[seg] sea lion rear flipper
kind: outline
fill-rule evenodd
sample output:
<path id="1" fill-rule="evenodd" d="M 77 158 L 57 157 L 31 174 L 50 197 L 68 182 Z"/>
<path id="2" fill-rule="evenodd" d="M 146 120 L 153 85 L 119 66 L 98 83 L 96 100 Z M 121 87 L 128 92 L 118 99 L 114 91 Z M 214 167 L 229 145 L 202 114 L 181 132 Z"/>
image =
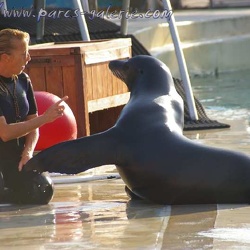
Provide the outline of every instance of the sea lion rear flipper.
<path id="1" fill-rule="evenodd" d="M 75 140 L 63 142 L 42 151 L 36 155 L 30 160 L 27 163 L 24 168 L 25 171 L 36 170 L 42 172 L 46 171 L 51 172 L 74 174 L 85 171 L 88 169 L 99 166 L 109 164 L 115 164 L 116 162 L 117 137 L 116 133 L 113 128 L 105 132 L 85 137 Z"/>

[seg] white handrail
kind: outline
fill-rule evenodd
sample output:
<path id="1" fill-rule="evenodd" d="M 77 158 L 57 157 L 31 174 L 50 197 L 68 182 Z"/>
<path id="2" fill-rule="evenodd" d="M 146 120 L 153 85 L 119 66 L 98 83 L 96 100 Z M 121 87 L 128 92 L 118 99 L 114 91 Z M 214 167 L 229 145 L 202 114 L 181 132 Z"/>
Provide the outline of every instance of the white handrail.
<path id="1" fill-rule="evenodd" d="M 129 11 L 130 1 L 131 0 L 123 0 L 122 3 L 122 12 L 123 10 L 121 22 L 121 27 L 120 31 L 122 35 L 127 35 L 128 25 L 128 20 L 126 16 L 126 12 Z"/>
<path id="2" fill-rule="evenodd" d="M 73 0 L 73 3 L 76 9 L 80 10 L 79 11 L 77 18 L 81 34 L 83 41 L 90 41 L 89 33 L 85 18 L 84 11 L 80 0 Z"/>
<path id="3" fill-rule="evenodd" d="M 88 0 L 81 0 L 82 6 L 84 11 L 88 12 L 89 13 L 90 12 Z"/>
<path id="4" fill-rule="evenodd" d="M 181 48 L 179 36 L 175 21 L 175 19 L 173 13 L 170 13 L 168 23 L 169 21 L 169 26 L 172 39 L 174 44 L 175 50 L 176 55 L 183 84 L 186 96 L 187 104 L 191 119 L 194 120 L 198 120 L 197 109 L 196 111 L 195 103 L 191 86 L 190 80 L 187 69 L 186 63 L 183 52 Z M 163 0 L 163 4 L 164 8 L 165 9 L 172 12 L 172 9 L 171 4 L 169 0 Z"/>

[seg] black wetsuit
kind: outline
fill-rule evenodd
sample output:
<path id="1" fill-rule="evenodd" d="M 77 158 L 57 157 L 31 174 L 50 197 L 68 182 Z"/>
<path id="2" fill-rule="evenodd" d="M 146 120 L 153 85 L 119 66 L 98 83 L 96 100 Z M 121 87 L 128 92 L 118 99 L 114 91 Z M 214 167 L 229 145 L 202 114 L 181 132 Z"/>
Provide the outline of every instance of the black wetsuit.
<path id="1" fill-rule="evenodd" d="M 48 202 L 51 198 L 53 193 L 53 187 L 51 181 L 47 176 L 32 172 L 18 171 L 18 165 L 20 161 L 25 142 L 25 137 L 11 140 L 7 142 L 3 142 L 0 138 L 0 172 L 2 172 L 3 183 L 0 187 L 3 186 L 8 189 L 8 194 L 10 193 L 11 199 L 13 202 L 24 203 L 39 203 L 43 204 Z M 4 81 L 5 85 L 9 90 L 5 91 L 0 88 L 0 116 L 4 116 L 8 124 L 17 122 L 17 118 L 20 121 L 24 121 L 28 115 L 36 114 L 37 110 L 37 107 L 30 78 L 25 73 L 21 73 L 16 81 L 16 95 L 18 106 L 18 118 L 17 113 L 16 106 L 13 99 L 13 91 L 15 87 L 14 79 L 1 77 L 1 82 Z"/>

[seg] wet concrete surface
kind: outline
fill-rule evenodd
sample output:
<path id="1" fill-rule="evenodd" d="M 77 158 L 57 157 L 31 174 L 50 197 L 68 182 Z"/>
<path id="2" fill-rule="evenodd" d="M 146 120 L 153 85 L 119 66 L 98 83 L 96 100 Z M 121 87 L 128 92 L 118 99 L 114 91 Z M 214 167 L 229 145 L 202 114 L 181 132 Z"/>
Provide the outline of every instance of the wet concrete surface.
<path id="1" fill-rule="evenodd" d="M 250 206 L 246 204 L 232 204 L 187 205 L 165 206 L 153 204 L 143 201 L 131 201 L 125 193 L 123 181 L 119 178 L 98 180 L 70 184 L 56 184 L 54 198 L 48 205 L 38 206 L 24 206 L 4 204 L 0 205 L 0 249 L 25 249 L 29 250 L 54 249 L 129 249 L 134 250 L 141 249 L 146 250 L 159 249 L 250 249 Z M 227 121 L 233 126 L 229 129 L 200 131 L 193 131 L 186 133 L 188 137 L 200 143 L 250 152 L 249 144 L 241 147 L 241 139 L 249 141 L 249 133 L 244 119 L 241 120 Z M 103 166 L 87 173 L 86 176 L 107 175 L 117 174 L 114 166 Z"/>

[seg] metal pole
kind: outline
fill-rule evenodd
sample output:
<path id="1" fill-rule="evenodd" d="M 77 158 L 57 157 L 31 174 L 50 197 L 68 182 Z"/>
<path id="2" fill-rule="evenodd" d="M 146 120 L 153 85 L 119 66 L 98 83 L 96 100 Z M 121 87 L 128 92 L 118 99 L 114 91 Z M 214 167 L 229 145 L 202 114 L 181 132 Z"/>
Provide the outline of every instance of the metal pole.
<path id="1" fill-rule="evenodd" d="M 89 4 L 88 0 L 81 0 L 82 6 L 84 11 L 88 12 L 89 14 L 90 11 Z"/>
<path id="2" fill-rule="evenodd" d="M 79 9 L 79 14 L 77 18 L 81 34 L 83 41 L 90 41 L 90 39 L 88 29 L 86 22 L 84 13 L 81 2 L 79 1 L 81 0 L 73 0 L 73 3 L 76 9 Z"/>
<path id="3" fill-rule="evenodd" d="M 157 6 L 157 1 L 155 0 L 147 0 L 147 8 L 146 6 L 147 10 L 151 10 L 152 11 L 156 10 Z"/>
<path id="4" fill-rule="evenodd" d="M 179 36 L 176 25 L 175 20 L 173 13 L 169 13 L 171 14 L 169 18 L 169 26 L 172 39 L 174 44 L 175 50 L 180 72 L 183 83 L 186 96 L 189 113 L 192 120 L 198 120 L 197 109 L 196 111 L 195 103 L 192 91 L 190 80 L 188 73 L 186 64 L 183 52 L 181 48 Z M 163 5 L 165 10 L 172 11 L 172 8 L 169 0 L 163 0 Z"/>
<path id="5" fill-rule="evenodd" d="M 98 5 L 98 0 L 95 0 L 94 3 L 94 8 L 97 12 L 99 8 Z"/>
<path id="6" fill-rule="evenodd" d="M 38 23 L 37 21 L 36 30 L 36 40 L 38 41 L 43 39 L 45 27 L 45 19 L 43 16 Z M 34 7 L 36 11 L 36 14 L 38 14 L 38 13 L 41 9 L 45 9 L 46 4 L 46 0 L 34 0 Z"/>
<path id="7" fill-rule="evenodd" d="M 121 27 L 120 31 L 122 35 L 127 35 L 128 25 L 128 20 L 126 16 L 126 12 L 130 11 L 129 10 L 130 4 L 130 0 L 123 0 L 122 5 L 122 12 L 123 10 L 121 22 Z"/>
<path id="8" fill-rule="evenodd" d="M 89 0 L 89 6 L 90 10 L 96 10 L 94 11 L 98 12 L 98 7 L 99 9 L 98 4 L 98 0 Z"/>

